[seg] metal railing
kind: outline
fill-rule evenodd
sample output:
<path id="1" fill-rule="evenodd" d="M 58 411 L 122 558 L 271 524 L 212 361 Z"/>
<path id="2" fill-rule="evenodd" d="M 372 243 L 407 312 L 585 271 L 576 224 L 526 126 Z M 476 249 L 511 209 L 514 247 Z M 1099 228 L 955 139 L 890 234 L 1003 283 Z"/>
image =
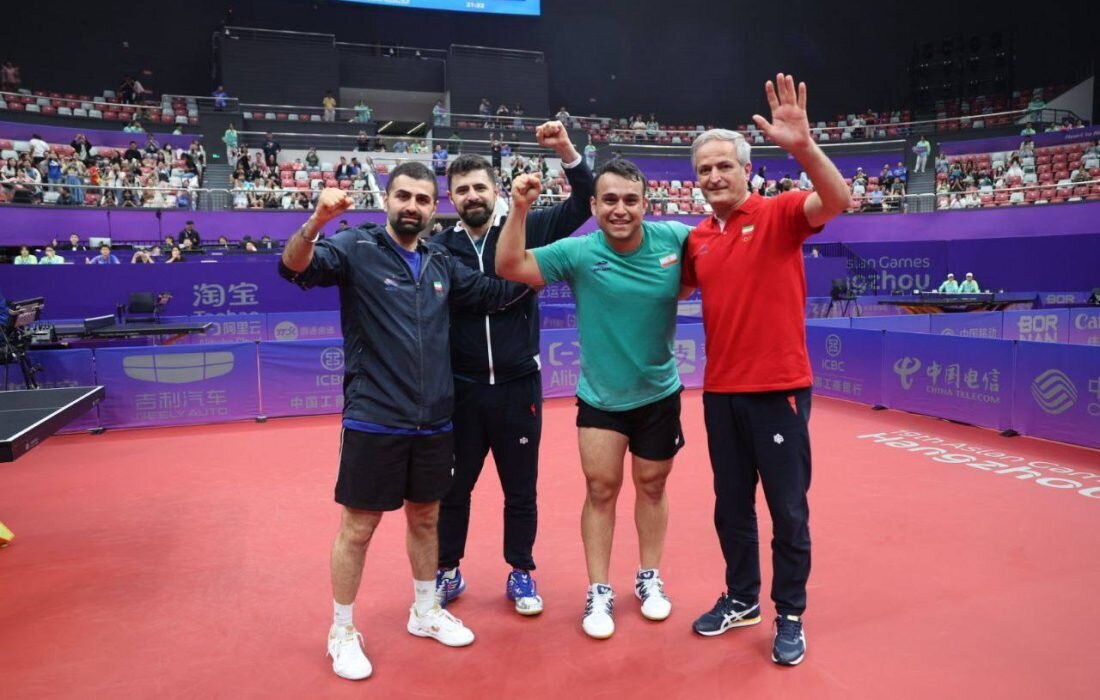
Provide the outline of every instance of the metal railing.
<path id="1" fill-rule="evenodd" d="M 981 203 L 982 197 L 993 197 L 992 206 L 1028 204 L 1039 202 L 1049 203 L 1050 200 L 1042 196 L 1044 191 L 1053 191 L 1055 198 L 1080 201 L 1085 200 L 1092 194 L 1100 195 L 1100 179 L 1091 178 L 1087 180 L 1072 181 L 1062 180 L 1057 182 L 1039 183 L 1031 183 L 1005 187 L 969 188 L 965 191 L 935 192 L 936 202 L 938 210 L 953 209 L 967 209 L 988 207 L 991 203 Z M 951 204 L 960 198 L 967 198 L 968 202 L 962 207 L 952 207 Z M 1040 195 L 1029 201 L 1026 194 L 1037 191 Z M 1009 194 L 1008 199 L 997 199 L 998 195 Z M 1022 196 L 1018 198 L 1013 197 L 1017 194 Z M 1084 188 L 1083 192 L 1077 188 Z"/>
<path id="2" fill-rule="evenodd" d="M 31 94 L 0 91 L 0 101 L 10 104 L 14 99 L 25 104 L 36 104 L 40 107 L 45 106 L 66 107 L 70 109 L 82 109 L 90 113 L 91 111 L 125 113 L 132 113 L 139 118 L 153 114 L 175 114 L 171 98 L 179 98 L 184 96 L 168 95 L 163 95 L 159 103 L 148 102 L 138 103 L 132 103 L 112 102 L 100 97 L 88 99 L 40 96 Z M 167 98 L 168 102 L 163 101 Z"/>

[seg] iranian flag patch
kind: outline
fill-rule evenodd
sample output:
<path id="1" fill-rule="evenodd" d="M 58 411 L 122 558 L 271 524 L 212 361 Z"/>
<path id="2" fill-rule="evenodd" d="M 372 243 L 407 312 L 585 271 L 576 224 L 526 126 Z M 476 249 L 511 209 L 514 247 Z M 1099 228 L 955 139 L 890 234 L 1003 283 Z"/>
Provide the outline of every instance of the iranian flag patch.
<path id="1" fill-rule="evenodd" d="M 668 267 L 677 263 L 678 261 L 678 255 L 675 253 L 671 253 L 671 254 L 664 256 L 659 259 L 660 264 L 662 268 Z"/>

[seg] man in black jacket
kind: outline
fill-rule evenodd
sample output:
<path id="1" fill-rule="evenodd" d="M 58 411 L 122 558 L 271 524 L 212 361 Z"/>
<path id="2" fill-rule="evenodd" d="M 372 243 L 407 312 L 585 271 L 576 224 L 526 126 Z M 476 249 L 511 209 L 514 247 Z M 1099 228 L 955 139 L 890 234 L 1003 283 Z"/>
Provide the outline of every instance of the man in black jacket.
<path id="1" fill-rule="evenodd" d="M 444 606 L 463 592 L 466 586 L 458 567 L 465 550 L 470 512 L 471 494 L 491 448 L 504 492 L 504 558 L 511 567 L 506 590 L 518 613 L 531 616 L 542 612 L 543 604 L 530 573 L 535 567 L 532 551 L 537 529 L 536 487 L 542 416 L 542 392 L 539 356 L 539 318 L 537 298 L 533 295 L 496 316 L 459 309 L 452 317 L 451 354 L 455 378 L 455 479 L 451 491 L 442 501 L 440 513 L 440 568 L 437 574 L 437 594 Z M 463 155 L 452 161 L 448 171 L 448 188 L 461 222 L 432 238 L 469 266 L 495 277 L 495 249 L 505 218 L 494 216 L 496 185 L 491 164 L 479 155 Z M 539 145 L 555 150 L 573 190 L 570 199 L 555 206 L 527 214 L 527 247 L 540 247 L 572 234 L 591 216 L 590 200 L 594 192 L 593 176 L 560 122 L 547 122 L 536 129 Z"/>
<path id="2" fill-rule="evenodd" d="M 359 587 L 367 546 L 384 512 L 405 508 L 408 525 L 407 546 L 414 579 L 415 598 L 406 628 L 412 635 L 434 638 L 448 646 L 466 646 L 474 641 L 473 633 L 436 603 L 434 574 L 438 558 L 437 534 L 439 499 L 451 488 L 453 463 L 452 417 L 453 389 L 448 344 L 451 306 L 471 305 L 483 312 L 503 308 L 529 292 L 525 287 L 486 277 L 460 263 L 446 249 L 418 240 L 438 205 L 435 176 L 420 162 L 405 162 L 393 170 L 385 190 L 386 228 L 370 225 L 349 229 L 318 242 L 319 229 L 351 207 L 351 196 L 338 189 L 325 189 L 320 196 L 315 213 L 288 242 L 281 259 L 280 274 L 307 289 L 318 285 L 339 287 L 345 363 L 343 427 L 340 464 L 335 494 L 344 509 L 331 560 L 335 619 L 329 633 L 328 648 L 336 675 L 351 679 L 364 679 L 373 672 L 352 621 L 352 608 Z"/>

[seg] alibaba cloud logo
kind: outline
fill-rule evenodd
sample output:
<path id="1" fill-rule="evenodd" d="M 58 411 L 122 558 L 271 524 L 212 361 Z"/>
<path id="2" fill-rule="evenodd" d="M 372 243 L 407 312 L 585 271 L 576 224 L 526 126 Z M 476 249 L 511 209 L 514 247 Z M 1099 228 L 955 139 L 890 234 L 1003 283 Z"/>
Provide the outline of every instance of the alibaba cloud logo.
<path id="1" fill-rule="evenodd" d="M 149 355 L 135 355 L 122 358 L 125 375 L 135 380 L 169 384 L 180 384 L 197 382 L 225 375 L 232 371 L 234 364 L 234 357 L 231 351 Z"/>
<path id="2" fill-rule="evenodd" d="M 1071 379 L 1061 371 L 1054 369 L 1049 369 L 1036 377 L 1031 384 L 1031 393 L 1036 402 L 1043 411 L 1051 415 L 1059 415 L 1075 405 L 1078 397 L 1077 388 Z"/>
<path id="3" fill-rule="evenodd" d="M 908 357 L 899 358 L 894 364 L 894 371 L 899 377 L 903 389 L 908 390 L 912 387 L 912 375 L 916 373 L 921 367 L 921 361 L 916 357 Z"/>

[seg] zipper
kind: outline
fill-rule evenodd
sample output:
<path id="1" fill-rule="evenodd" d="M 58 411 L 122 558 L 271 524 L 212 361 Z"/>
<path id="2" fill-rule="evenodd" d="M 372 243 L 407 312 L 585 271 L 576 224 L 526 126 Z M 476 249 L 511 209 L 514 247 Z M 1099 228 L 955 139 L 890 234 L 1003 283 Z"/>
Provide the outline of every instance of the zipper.
<path id="1" fill-rule="evenodd" d="M 487 348 L 487 355 L 489 371 L 489 384 L 494 386 L 495 382 L 494 360 L 493 360 L 490 321 L 489 315 L 485 315 L 484 320 Z M 478 259 L 479 268 L 480 272 L 485 273 L 483 257 L 484 246 L 487 242 L 483 243 L 481 250 L 479 251 L 476 243 L 466 230 L 467 237 L 473 247 Z M 489 228 L 483 238 L 483 240 L 491 233 L 492 227 Z"/>
<path id="2" fill-rule="evenodd" d="M 421 262 L 419 279 L 414 279 L 416 304 L 416 327 L 418 350 L 420 399 L 417 404 L 418 418 L 418 431 L 422 426 L 424 419 L 423 411 L 424 391 L 424 354 L 422 338 L 421 299 L 421 281 L 431 260 L 431 250 L 426 250 Z M 403 260 L 402 264 L 408 269 Z"/>

